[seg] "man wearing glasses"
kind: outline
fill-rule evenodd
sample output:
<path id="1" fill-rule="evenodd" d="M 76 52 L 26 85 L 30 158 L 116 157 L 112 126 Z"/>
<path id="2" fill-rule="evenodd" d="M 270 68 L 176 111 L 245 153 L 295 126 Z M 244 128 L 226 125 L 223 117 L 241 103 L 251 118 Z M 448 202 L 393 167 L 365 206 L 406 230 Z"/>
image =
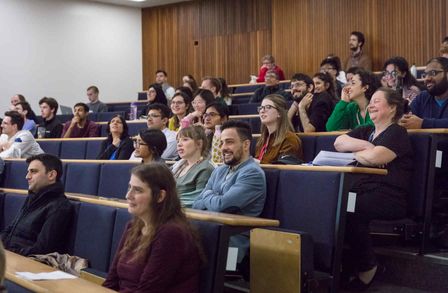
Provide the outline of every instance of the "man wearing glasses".
<path id="1" fill-rule="evenodd" d="M 427 63 L 425 71 L 422 75 L 427 90 L 420 93 L 414 100 L 411 105 L 411 112 L 404 115 L 400 122 L 403 127 L 410 129 L 433 128 L 448 128 L 448 111 L 447 107 L 448 93 L 448 79 L 447 75 L 448 67 L 448 58 L 437 57 L 432 59 Z"/>
<path id="2" fill-rule="evenodd" d="M 273 70 L 268 70 L 265 76 L 265 85 L 257 89 L 250 99 L 250 103 L 260 103 L 263 99 L 266 96 L 272 94 L 277 94 L 282 95 L 285 99 L 286 100 L 290 100 L 290 94 L 280 89 L 279 82 L 279 77 L 277 73 Z"/>
<path id="3" fill-rule="evenodd" d="M 162 152 L 161 158 L 165 160 L 175 160 L 178 155 L 177 151 L 176 132 L 171 130 L 167 128 L 168 119 L 169 119 L 170 112 L 169 108 L 165 105 L 160 103 L 155 103 L 148 106 L 147 125 L 148 129 L 156 129 L 161 131 L 165 136 L 167 144 L 166 149 Z M 141 159 L 136 157 L 134 152 L 131 156 L 130 160 L 139 160 Z"/>

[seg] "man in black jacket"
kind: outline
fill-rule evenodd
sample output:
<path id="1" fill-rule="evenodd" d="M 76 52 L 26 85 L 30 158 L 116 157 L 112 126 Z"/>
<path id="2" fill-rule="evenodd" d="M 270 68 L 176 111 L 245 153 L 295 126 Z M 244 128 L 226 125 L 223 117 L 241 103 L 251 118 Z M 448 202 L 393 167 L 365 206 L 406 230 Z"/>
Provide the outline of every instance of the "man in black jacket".
<path id="1" fill-rule="evenodd" d="M 64 194 L 64 187 L 60 179 L 62 175 L 62 163 L 59 158 L 49 154 L 38 154 L 27 159 L 28 167 L 26 178 L 28 182 L 29 186 L 28 196 L 16 217 L 6 230 L 2 232 L 1 237 L 6 249 L 23 255 L 38 254 L 45 254 L 53 252 L 65 252 L 67 236 L 73 217 L 73 209 L 71 204 Z"/>

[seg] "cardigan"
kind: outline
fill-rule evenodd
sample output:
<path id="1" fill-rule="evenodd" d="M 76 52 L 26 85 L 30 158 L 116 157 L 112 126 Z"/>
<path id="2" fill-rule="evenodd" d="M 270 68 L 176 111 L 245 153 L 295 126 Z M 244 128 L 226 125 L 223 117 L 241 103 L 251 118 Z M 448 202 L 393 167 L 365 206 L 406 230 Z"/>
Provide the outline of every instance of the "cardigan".
<path id="1" fill-rule="evenodd" d="M 285 155 L 292 155 L 298 158 L 303 159 L 303 154 L 301 142 L 300 138 L 294 133 L 289 130 L 286 134 L 285 138 L 282 143 L 275 146 L 273 146 L 274 141 L 274 137 L 271 137 L 265 152 L 260 162 L 262 164 L 270 164 L 278 160 L 280 156 Z M 259 158 L 261 149 L 257 144 L 256 151 L 256 158 Z"/>

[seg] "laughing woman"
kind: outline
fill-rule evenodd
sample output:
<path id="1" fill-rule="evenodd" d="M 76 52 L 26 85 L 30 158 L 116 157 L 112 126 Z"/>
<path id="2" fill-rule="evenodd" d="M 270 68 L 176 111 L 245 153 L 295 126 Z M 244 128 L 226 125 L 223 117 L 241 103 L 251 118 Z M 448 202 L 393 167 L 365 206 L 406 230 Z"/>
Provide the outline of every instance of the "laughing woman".
<path id="1" fill-rule="evenodd" d="M 134 217 L 127 225 L 106 280 L 103 286 L 121 292 L 199 292 L 199 285 L 200 267 L 202 255 L 198 237 L 190 225 L 182 209 L 175 186 L 175 182 L 170 170 L 164 164 L 154 163 L 153 164 L 136 166 L 132 171 L 126 198 L 129 206 L 128 211 Z"/>
<path id="2" fill-rule="evenodd" d="M 175 163 L 172 167 L 172 171 L 175 177 L 177 189 L 181 199 L 182 204 L 187 207 L 191 207 L 194 201 L 204 188 L 215 167 L 208 158 L 208 146 L 206 134 L 202 126 L 190 126 L 192 127 L 182 128 L 177 135 L 177 149 L 181 160 Z"/>
<path id="3" fill-rule="evenodd" d="M 351 250 L 344 262 L 351 267 L 347 269 L 355 278 L 347 285 L 352 289 L 366 289 L 372 282 L 378 267 L 372 247 L 369 231 L 369 224 L 371 220 L 394 220 L 406 217 L 406 202 L 412 169 L 412 151 L 410 141 L 406 129 L 397 124 L 404 111 L 404 101 L 399 93 L 388 88 L 380 88 L 373 96 L 367 108 L 370 117 L 374 125 L 362 126 L 346 134 L 339 136 L 334 143 L 336 150 L 342 152 L 353 152 L 358 163 L 364 166 L 388 169 L 388 173 L 384 176 L 372 175 L 363 176 L 361 180 L 355 183 L 353 190 L 356 194 L 356 202 L 355 213 L 347 213 L 346 239 Z"/>

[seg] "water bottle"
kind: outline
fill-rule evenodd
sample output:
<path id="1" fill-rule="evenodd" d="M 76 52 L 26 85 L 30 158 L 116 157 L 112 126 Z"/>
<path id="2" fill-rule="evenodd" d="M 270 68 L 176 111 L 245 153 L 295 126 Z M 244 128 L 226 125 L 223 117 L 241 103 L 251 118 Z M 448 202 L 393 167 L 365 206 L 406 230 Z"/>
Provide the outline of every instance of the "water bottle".
<path id="1" fill-rule="evenodd" d="M 416 78 L 417 78 L 417 69 L 415 65 L 416 64 L 413 64 L 410 69 L 410 73 Z"/>
<path id="2" fill-rule="evenodd" d="M 221 148 L 221 138 L 220 140 L 221 134 L 221 125 L 216 125 L 215 128 L 215 130 L 212 141 L 212 161 L 215 163 L 223 163 L 223 160 Z"/>
<path id="3" fill-rule="evenodd" d="M 130 110 L 129 117 L 130 120 L 136 120 L 137 118 L 137 104 L 134 102 L 132 102 L 130 106 Z"/>

